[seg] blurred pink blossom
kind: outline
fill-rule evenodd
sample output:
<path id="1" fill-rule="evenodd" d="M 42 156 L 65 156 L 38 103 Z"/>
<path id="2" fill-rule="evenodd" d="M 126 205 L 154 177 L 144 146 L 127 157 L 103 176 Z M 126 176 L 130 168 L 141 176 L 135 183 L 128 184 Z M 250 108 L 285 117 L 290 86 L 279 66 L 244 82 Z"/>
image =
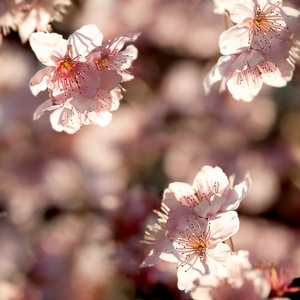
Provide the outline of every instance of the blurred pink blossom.
<path id="1" fill-rule="evenodd" d="M 231 12 L 232 9 L 236 3 L 236 0 L 213 0 L 215 8 L 214 7 L 214 12 L 218 14 L 224 14 L 226 11 Z"/>
<path id="2" fill-rule="evenodd" d="M 71 0 L 54 0 L 50 1 L 46 0 L 23 0 L 24 4 L 23 10 L 25 11 L 25 15 L 23 20 L 19 27 L 19 34 L 23 43 L 24 43 L 28 40 L 30 36 L 36 29 L 43 32 L 47 31 L 47 27 L 54 19 L 58 21 L 62 21 L 62 15 L 66 13 L 65 7 L 72 4 Z"/>
<path id="3" fill-rule="evenodd" d="M 263 273 L 261 270 L 253 268 L 248 258 L 249 254 L 248 251 L 241 250 L 237 253 L 235 253 L 230 256 L 227 263 L 227 268 L 228 278 L 220 278 L 212 276 L 202 277 L 196 281 L 197 287 L 190 293 L 194 300 L 231 300 L 229 299 L 242 300 L 246 299 L 257 300 L 265 299 L 268 297 L 270 290 L 270 286 Z"/>
<path id="4" fill-rule="evenodd" d="M 280 297 L 284 296 L 285 293 L 295 293 L 300 291 L 300 287 L 299 286 L 295 287 L 290 287 L 295 277 L 295 272 L 294 268 L 290 265 L 285 265 L 281 262 L 278 267 L 273 266 L 275 264 L 267 263 L 262 268 L 263 271 L 271 287 L 271 297 Z"/>
<path id="5" fill-rule="evenodd" d="M 48 24 L 55 19 L 61 22 L 62 18 L 62 14 L 66 13 L 65 7 L 71 5 L 71 0 L 54 0 L 50 1 L 46 0 L 2 0 L 0 6 L 0 45 L 2 38 L 2 34 L 5 35 L 9 34 L 11 29 L 14 31 L 18 31 L 23 44 L 28 40 L 30 36 L 35 30 L 44 31 L 47 31 Z"/>

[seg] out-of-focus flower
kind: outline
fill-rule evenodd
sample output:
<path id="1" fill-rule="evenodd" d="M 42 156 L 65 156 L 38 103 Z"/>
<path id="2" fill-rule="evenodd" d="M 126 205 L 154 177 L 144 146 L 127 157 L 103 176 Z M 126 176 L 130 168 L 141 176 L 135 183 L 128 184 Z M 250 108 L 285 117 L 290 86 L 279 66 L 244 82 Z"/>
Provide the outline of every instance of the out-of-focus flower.
<path id="1" fill-rule="evenodd" d="M 299 12 L 295 9 L 287 7 L 281 7 L 282 2 L 278 2 L 277 0 L 256 0 L 245 0 L 241 1 L 237 1 L 231 12 L 231 19 L 236 25 L 222 33 L 220 37 L 220 50 L 223 55 L 228 55 L 242 51 L 249 50 L 250 48 L 259 50 L 264 57 L 265 58 L 275 63 L 279 62 L 282 58 L 287 58 L 292 45 L 293 34 L 290 30 L 290 25 L 289 23 L 299 16 Z"/>
<path id="2" fill-rule="evenodd" d="M 227 12 L 231 12 L 232 9 L 236 3 L 236 0 L 213 0 L 215 8 L 214 7 L 214 12 L 218 14 L 224 14 L 227 10 Z"/>
<path id="3" fill-rule="evenodd" d="M 47 27 L 54 19 L 60 21 L 62 18 L 62 14 L 66 12 L 65 7 L 71 5 L 71 0 L 54 0 L 50 1 L 44 0 L 5 0 L 0 2 L 0 43 L 1 45 L 2 34 L 5 35 L 9 34 L 11 29 L 14 31 L 19 31 L 19 33 L 22 43 L 25 43 L 36 29 L 40 31 L 47 31 Z"/>
<path id="4" fill-rule="evenodd" d="M 224 91 L 227 87 L 233 97 L 237 100 L 251 101 L 259 92 L 262 87 L 263 83 L 276 87 L 283 87 L 291 80 L 294 70 L 294 66 L 292 62 L 285 58 L 276 64 L 264 58 L 264 56 L 257 50 L 252 50 L 251 50 L 231 55 L 221 56 L 216 64 L 209 72 L 204 79 L 204 84 L 205 92 L 208 93 L 214 83 L 221 81 L 220 88 L 220 92 Z"/>
<path id="5" fill-rule="evenodd" d="M 47 67 L 37 72 L 30 81 L 30 87 L 33 94 L 36 95 L 47 87 L 51 98 L 38 107 L 34 114 L 34 120 L 38 119 L 46 110 L 55 110 L 51 115 L 50 120 L 53 128 L 58 131 L 65 131 L 68 133 L 74 133 L 83 125 L 88 125 L 95 124 L 101 126 L 105 126 L 111 121 L 111 115 L 110 111 L 117 109 L 122 98 L 121 91 L 118 85 L 122 78 L 115 70 L 94 70 L 90 64 L 85 60 L 85 56 L 96 46 L 102 43 L 102 35 L 99 30 L 95 25 L 86 25 L 71 35 L 68 40 L 63 39 L 61 35 L 56 34 L 36 33 L 32 34 L 30 41 L 32 48 L 41 62 L 47 66 Z"/>
<path id="6" fill-rule="evenodd" d="M 104 45 L 97 47 L 89 53 L 86 58 L 88 63 L 92 65 L 95 70 L 114 70 L 118 72 L 122 77 L 123 81 L 133 80 L 134 76 L 130 74 L 126 70 L 131 67 L 132 63 L 137 57 L 138 51 L 136 47 L 132 45 L 127 46 L 123 51 L 122 49 L 125 43 L 131 43 L 135 41 L 138 37 L 140 33 L 136 31 L 127 31 L 108 43 Z"/>
<path id="7" fill-rule="evenodd" d="M 168 218 L 169 209 L 163 202 L 160 211 L 154 210 L 158 217 L 154 224 L 148 224 L 144 235 L 144 239 L 140 242 L 153 246 L 149 253 L 143 262 L 142 261 L 141 267 L 148 267 L 152 266 L 160 261 L 162 243 L 169 241 L 165 238 L 166 232 L 166 227 L 165 227 L 169 217 Z"/>
<path id="8" fill-rule="evenodd" d="M 188 184 L 179 182 L 171 183 L 168 188 L 164 191 L 163 202 L 173 212 L 180 204 L 194 209 L 199 216 L 207 218 L 210 216 L 219 212 L 228 211 L 237 209 L 241 201 L 246 197 L 251 185 L 251 179 L 249 173 L 246 174 L 244 180 L 239 184 L 234 186 L 234 175 L 232 175 L 228 178 L 224 172 L 218 167 L 204 166 L 194 179 L 193 186 Z"/>
<path id="9" fill-rule="evenodd" d="M 66 12 L 65 7 L 72 4 L 70 0 L 54 0 L 50 1 L 46 0 L 25 0 L 25 5 L 23 9 L 25 11 L 25 15 L 23 20 L 19 27 L 19 34 L 23 43 L 27 41 L 32 33 L 37 29 L 39 31 L 47 31 L 48 24 L 54 20 L 61 21 L 62 19 L 62 15 Z"/>
<path id="10" fill-rule="evenodd" d="M 15 31 L 19 28 L 18 27 L 22 21 L 23 16 L 24 14 L 20 8 L 18 2 L 20 1 L 16 0 L 2 0 L 0 4 L 0 45 L 2 44 L 2 40 L 3 36 L 9 34 L 11 29 Z"/>
<path id="11" fill-rule="evenodd" d="M 270 286 L 262 271 L 258 269 L 254 269 L 248 259 L 249 253 L 241 249 L 237 254 L 233 254 L 228 258 L 227 267 L 228 278 L 221 278 L 210 276 L 202 277 L 196 280 L 197 287 L 190 293 L 194 300 L 231 300 L 229 299 L 242 300 L 246 299 L 257 300 L 266 299 L 270 291 Z"/>
<path id="12" fill-rule="evenodd" d="M 300 291 L 300 287 L 292 287 L 290 286 L 292 283 L 295 277 L 295 270 L 289 265 L 285 265 L 282 263 L 277 267 L 274 266 L 274 264 L 268 263 L 266 265 L 262 267 L 263 272 L 271 287 L 271 292 L 270 296 L 273 297 L 281 297 L 285 295 L 283 294 L 290 293 L 295 293 Z"/>
<path id="13" fill-rule="evenodd" d="M 178 288 L 187 292 L 191 291 L 194 285 L 193 282 L 200 276 L 204 276 L 210 274 L 221 276 L 226 276 L 226 269 L 225 265 L 230 254 L 230 247 L 222 242 L 229 238 L 237 232 L 239 227 L 239 220 L 236 212 L 225 212 L 216 214 L 208 219 L 199 217 L 191 208 L 181 205 L 175 211 L 170 214 L 168 219 L 164 218 L 165 223 L 156 232 L 156 228 L 150 228 L 155 236 L 153 240 L 155 244 L 154 250 L 149 253 L 152 257 L 148 257 L 141 266 L 150 266 L 158 261 L 157 256 L 161 259 L 166 261 L 178 263 Z M 165 235 L 161 234 L 165 231 Z M 160 235 L 158 239 L 158 231 Z"/>
<path id="14" fill-rule="evenodd" d="M 2 281 L 0 281 L 0 299 L 3 300 L 25 300 L 26 298 L 21 288 L 17 285 L 10 282 Z"/>

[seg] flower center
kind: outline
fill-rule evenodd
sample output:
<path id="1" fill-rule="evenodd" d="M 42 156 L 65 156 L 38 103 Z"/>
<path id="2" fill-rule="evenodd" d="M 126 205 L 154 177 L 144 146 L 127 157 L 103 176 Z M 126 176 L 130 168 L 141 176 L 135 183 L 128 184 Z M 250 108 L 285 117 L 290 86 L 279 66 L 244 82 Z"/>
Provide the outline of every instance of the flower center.
<path id="1" fill-rule="evenodd" d="M 65 97 L 71 96 L 71 92 L 77 91 L 81 95 L 81 83 L 84 82 L 84 73 L 86 68 L 86 64 L 82 62 L 76 60 L 78 56 L 73 58 L 72 44 L 67 46 L 68 52 L 62 61 L 58 63 L 57 67 L 53 73 L 53 77 L 51 81 L 53 85 L 53 90 L 59 90 L 65 92 Z"/>
<path id="2" fill-rule="evenodd" d="M 188 268 L 184 271 L 188 271 L 196 262 L 198 258 L 201 261 L 203 261 L 207 249 L 216 243 L 210 239 L 210 225 L 207 220 L 200 218 L 193 214 L 192 218 L 187 220 L 187 228 L 184 230 L 178 229 L 177 237 L 172 237 L 168 235 L 175 249 L 170 251 L 172 253 L 177 253 L 180 257 L 181 262 L 177 267 L 183 267 L 188 264 Z M 205 227 L 204 231 L 202 228 Z"/>

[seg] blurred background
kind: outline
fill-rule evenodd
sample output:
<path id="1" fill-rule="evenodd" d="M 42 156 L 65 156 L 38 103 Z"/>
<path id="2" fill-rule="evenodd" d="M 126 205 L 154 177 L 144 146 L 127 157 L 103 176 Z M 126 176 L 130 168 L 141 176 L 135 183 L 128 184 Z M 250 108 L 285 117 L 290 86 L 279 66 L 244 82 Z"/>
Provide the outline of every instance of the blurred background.
<path id="1" fill-rule="evenodd" d="M 42 67 L 31 50 L 29 43 L 21 44 L 18 33 L 12 33 L 4 39 L 0 49 L 0 212 L 0 300 L 75 300 L 188 299 L 189 295 L 177 290 L 176 264 L 162 262 L 154 267 L 143 269 L 138 268 L 150 249 L 140 243 L 147 223 L 156 217 L 151 210 L 159 208 L 163 192 L 170 182 L 180 181 L 192 184 L 194 177 L 204 165 L 220 166 L 227 175 L 236 173 L 236 184 L 243 179 L 245 172 L 249 169 L 253 182 L 252 189 L 239 208 L 240 230 L 233 238 L 236 250 L 242 249 L 249 250 L 252 263 L 289 261 L 295 268 L 297 278 L 300 274 L 300 72 L 297 65 L 292 81 L 284 88 L 276 89 L 265 86 L 256 98 L 249 103 L 234 100 L 229 93 L 218 94 L 218 86 L 205 97 L 202 84 L 203 78 L 219 57 L 218 39 L 221 32 L 225 30 L 224 17 L 213 12 L 213 1 L 171 0 L 77 0 L 68 8 L 63 21 L 51 23 L 54 32 L 61 34 L 66 38 L 83 25 L 96 24 L 104 34 L 104 43 L 127 30 L 140 30 L 142 34 L 135 44 L 140 51 L 131 71 L 135 79 L 122 85 L 126 90 L 119 109 L 113 113 L 113 120 L 108 127 L 84 126 L 74 135 L 55 132 L 51 127 L 47 113 L 34 123 L 32 116 L 36 107 L 49 97 L 46 92 L 34 97 L 29 90 L 29 79 Z M 297 7 L 297 1 L 285 1 L 286 5 Z"/>

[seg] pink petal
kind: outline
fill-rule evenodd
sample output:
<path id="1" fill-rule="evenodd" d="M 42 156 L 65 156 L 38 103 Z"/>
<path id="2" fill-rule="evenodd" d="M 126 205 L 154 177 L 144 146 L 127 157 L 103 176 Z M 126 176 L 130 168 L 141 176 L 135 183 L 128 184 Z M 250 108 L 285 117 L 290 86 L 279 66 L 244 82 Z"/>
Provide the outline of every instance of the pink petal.
<path id="1" fill-rule="evenodd" d="M 218 243 L 213 246 L 212 246 L 207 249 L 206 262 L 208 266 L 210 275 L 224 277 L 227 275 L 226 269 L 226 265 L 227 261 L 230 256 L 231 251 L 228 245 L 227 245 L 223 243 Z"/>
<path id="2" fill-rule="evenodd" d="M 255 35 L 252 39 L 251 43 L 251 47 L 260 51 L 264 57 L 266 59 L 270 60 L 275 63 L 279 62 L 281 59 L 286 58 L 289 56 L 289 52 L 291 48 L 292 44 L 292 37 L 290 33 L 285 31 L 280 31 L 280 35 L 278 38 L 274 38 L 270 35 L 264 35 L 260 36 L 258 41 L 258 37 Z"/>
<path id="3" fill-rule="evenodd" d="M 133 42 L 138 38 L 141 33 L 137 31 L 128 31 L 123 33 L 116 38 L 110 43 L 110 47 L 112 51 L 115 50 L 116 50 L 120 51 L 123 47 L 125 43 Z"/>
<path id="4" fill-rule="evenodd" d="M 255 2 L 252 0 L 245 0 L 241 1 L 236 1 L 236 3 L 232 9 L 232 10 L 230 13 L 230 17 L 234 23 L 242 23 L 249 20 L 253 15 L 255 7 Z"/>
<path id="5" fill-rule="evenodd" d="M 54 64 L 57 60 L 57 58 L 53 55 L 53 51 L 59 48 L 60 49 L 64 44 L 65 46 L 67 41 L 62 38 L 62 36 L 55 33 L 50 33 L 36 32 L 31 35 L 29 41 L 32 49 L 35 53 L 38 59 L 44 64 L 48 66 L 50 66 Z"/>
<path id="6" fill-rule="evenodd" d="M 231 56 L 221 56 L 218 60 L 217 64 L 211 69 L 205 77 L 203 82 L 205 93 L 208 94 L 213 84 L 219 81 L 230 72 L 232 73 L 233 71 L 231 67 L 231 65 L 234 61 L 233 57 Z"/>
<path id="7" fill-rule="evenodd" d="M 224 209 L 228 211 L 231 210 L 236 210 L 239 206 L 241 201 L 245 198 L 251 187 L 252 183 L 251 178 L 249 172 L 247 172 L 245 176 L 245 177 L 241 183 L 226 191 L 225 190 L 224 197 L 228 198 L 227 199 L 227 201 L 224 205 Z"/>
<path id="8" fill-rule="evenodd" d="M 210 203 L 207 201 L 200 202 L 200 204 L 194 208 L 194 209 L 200 217 L 208 218 L 208 217 L 213 215 L 217 213 L 221 208 L 227 200 L 225 197 L 217 195 L 214 195 L 211 199 L 211 203 Z"/>
<path id="9" fill-rule="evenodd" d="M 22 43 L 25 43 L 28 39 L 30 35 L 31 34 L 38 28 L 45 28 L 48 23 L 49 23 L 51 18 L 49 12 L 42 8 L 38 9 L 32 8 L 34 9 L 31 9 L 22 22 L 22 26 L 19 26 L 18 31 L 21 38 Z"/>
<path id="10" fill-rule="evenodd" d="M 234 211 L 228 211 L 230 212 L 225 212 L 219 213 L 210 217 L 209 222 L 210 223 L 211 235 L 212 239 L 218 242 L 224 241 L 233 235 L 238 231 L 239 227 L 239 219 L 237 213 Z"/>
<path id="11" fill-rule="evenodd" d="M 61 107 L 53 112 L 50 116 L 50 121 L 53 129 L 59 132 L 60 132 L 64 131 L 69 134 L 72 134 L 79 130 L 81 126 L 81 121 L 78 117 L 78 115 L 73 116 L 74 112 L 70 109 L 65 107 Z"/>
<path id="12" fill-rule="evenodd" d="M 68 44 L 72 45 L 73 47 L 73 53 L 75 58 L 77 55 L 81 55 L 81 57 L 85 57 L 91 50 L 100 45 L 101 45 L 103 37 L 103 34 L 101 33 L 96 25 L 85 25 L 78 30 L 71 34 L 68 40 Z"/>
<path id="13" fill-rule="evenodd" d="M 282 60 L 282 65 L 280 62 L 278 65 L 274 65 L 273 63 L 265 61 L 264 64 L 260 64 L 260 66 L 265 67 L 267 68 L 268 72 L 263 72 L 261 76 L 262 76 L 262 78 L 263 82 L 271 86 L 277 87 L 281 87 L 286 86 L 287 82 L 287 81 L 291 80 L 293 74 L 294 66 L 291 64 L 286 60 Z"/>
<path id="14" fill-rule="evenodd" d="M 58 106 L 53 105 L 52 100 L 50 99 L 48 99 L 40 105 L 38 107 L 35 111 L 33 117 L 33 119 L 34 121 L 39 119 L 42 114 L 43 114 L 45 110 L 54 110 L 58 108 Z"/>
<path id="15" fill-rule="evenodd" d="M 264 60 L 264 58 L 259 51 L 255 50 L 251 50 L 249 51 L 243 52 L 239 54 L 237 58 L 231 65 L 232 69 L 240 71 L 244 71 L 247 67 L 248 65 L 253 66 L 255 66 L 260 62 Z"/>
<path id="16" fill-rule="evenodd" d="M 164 192 L 163 198 L 163 202 L 169 207 L 169 204 L 171 210 L 175 208 L 176 204 L 172 201 L 174 200 L 179 204 L 181 204 L 191 208 L 196 206 L 199 202 L 197 198 L 194 195 L 194 190 L 192 186 L 188 184 L 179 182 L 175 182 L 168 185 L 170 186 Z"/>
<path id="17" fill-rule="evenodd" d="M 47 80 L 50 76 L 51 72 L 56 68 L 53 67 L 47 67 L 45 68 L 40 70 L 31 78 L 30 83 L 30 89 L 33 95 L 35 96 L 40 92 L 47 89 Z"/>
<path id="18" fill-rule="evenodd" d="M 248 102 L 252 100 L 259 92 L 262 86 L 262 78 L 259 76 L 252 75 L 251 71 L 246 73 L 246 69 L 244 73 L 243 71 L 243 78 L 244 79 L 240 80 L 238 72 L 234 72 L 232 76 L 228 79 L 227 84 L 228 89 L 232 95 L 236 100 L 243 100 Z"/>
<path id="19" fill-rule="evenodd" d="M 197 280 L 202 274 L 202 276 L 206 274 L 206 271 L 204 266 L 201 262 L 199 258 L 197 260 L 192 268 L 191 269 L 189 265 L 182 266 L 184 267 L 179 266 L 178 269 L 177 273 L 178 281 L 178 288 L 179 290 L 183 290 L 187 293 L 193 290 L 195 287 L 194 281 Z"/>
<path id="20" fill-rule="evenodd" d="M 81 114 L 83 114 L 85 112 L 90 112 L 95 111 L 98 105 L 98 101 L 97 97 L 90 98 L 84 99 L 85 98 L 74 97 L 71 101 L 70 99 L 70 104 Z"/>
<path id="21" fill-rule="evenodd" d="M 221 168 L 217 167 L 214 168 L 210 166 L 204 166 L 196 176 L 194 180 L 193 185 L 195 191 L 199 191 L 199 190 L 208 192 L 217 185 L 217 193 L 222 193 L 228 185 L 229 183 L 227 176 L 222 170 Z"/>
<path id="22" fill-rule="evenodd" d="M 219 40 L 220 51 L 223 55 L 227 55 L 234 54 L 240 52 L 245 51 L 249 49 L 249 43 L 248 32 L 249 30 L 247 26 L 235 25 L 221 34 Z"/>
<path id="23" fill-rule="evenodd" d="M 113 89 L 121 82 L 122 78 L 117 72 L 118 71 L 108 70 L 104 70 L 102 71 L 98 71 L 97 73 L 100 78 L 100 89 L 106 91 L 110 91 Z"/>

